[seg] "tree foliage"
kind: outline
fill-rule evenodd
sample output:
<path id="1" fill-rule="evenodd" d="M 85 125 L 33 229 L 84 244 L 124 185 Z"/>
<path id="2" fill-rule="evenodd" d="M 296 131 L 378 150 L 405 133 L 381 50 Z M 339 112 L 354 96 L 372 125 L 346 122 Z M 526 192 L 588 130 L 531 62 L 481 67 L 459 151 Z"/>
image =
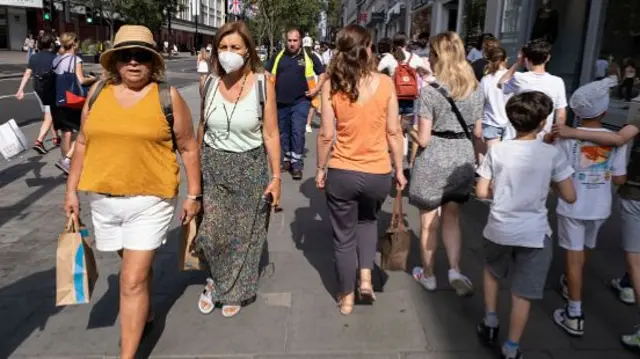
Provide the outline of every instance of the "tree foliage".
<path id="1" fill-rule="evenodd" d="M 183 6 L 179 0 L 86 0 L 86 6 L 91 7 L 100 13 L 102 17 L 111 28 L 111 37 L 113 37 L 113 28 L 116 20 L 120 20 L 126 23 L 144 25 L 153 31 L 159 29 L 166 23 L 168 16 L 183 10 Z"/>
<path id="2" fill-rule="evenodd" d="M 254 36 L 257 42 L 262 43 L 268 39 L 272 49 L 276 40 L 281 38 L 286 29 L 292 27 L 299 28 L 304 35 L 305 32 L 314 33 L 319 20 L 319 16 L 325 5 L 323 0 L 251 0 L 247 3 L 256 11 L 254 15 L 248 22 Z"/>

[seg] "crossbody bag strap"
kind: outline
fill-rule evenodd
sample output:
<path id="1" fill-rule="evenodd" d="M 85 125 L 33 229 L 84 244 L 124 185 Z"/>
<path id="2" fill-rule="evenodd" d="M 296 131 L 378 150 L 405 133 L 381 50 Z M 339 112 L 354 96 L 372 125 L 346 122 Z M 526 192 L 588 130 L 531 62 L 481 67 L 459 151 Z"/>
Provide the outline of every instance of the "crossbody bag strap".
<path id="1" fill-rule="evenodd" d="M 207 127 L 207 118 L 211 111 L 206 112 L 207 108 L 207 99 L 210 97 L 210 99 L 208 103 L 210 108 L 217 93 L 220 81 L 220 78 L 214 75 L 210 75 L 205 81 L 203 89 L 203 94 L 201 104 L 201 124 L 203 125 L 203 129 L 206 135 Z M 213 85 L 213 92 L 211 96 L 208 95 Z"/>
<path id="2" fill-rule="evenodd" d="M 471 134 L 467 125 L 455 102 L 448 94 L 445 89 L 440 86 L 439 84 L 435 83 L 430 83 L 429 85 L 438 91 L 442 96 L 446 98 L 450 105 L 452 110 L 454 113 L 467 138 L 470 140 L 472 139 Z"/>

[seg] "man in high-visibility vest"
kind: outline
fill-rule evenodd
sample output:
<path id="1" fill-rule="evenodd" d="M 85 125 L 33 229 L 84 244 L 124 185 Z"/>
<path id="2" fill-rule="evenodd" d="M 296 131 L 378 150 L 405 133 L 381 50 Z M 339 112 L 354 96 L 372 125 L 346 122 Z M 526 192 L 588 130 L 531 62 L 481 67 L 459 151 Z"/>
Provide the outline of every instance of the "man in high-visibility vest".
<path id="1" fill-rule="evenodd" d="M 302 179 L 303 161 L 307 117 L 311 106 L 311 100 L 316 97 L 327 78 L 321 61 L 315 56 L 309 56 L 302 48 L 300 30 L 292 29 L 286 33 L 286 49 L 280 52 L 276 57 L 269 60 L 265 66 L 266 70 L 271 74 L 270 79 L 275 82 L 276 92 L 276 99 L 278 110 L 278 120 L 283 156 L 282 166 L 284 171 L 291 172 L 293 179 L 298 180 Z M 314 79 L 318 74 L 318 81 Z"/>

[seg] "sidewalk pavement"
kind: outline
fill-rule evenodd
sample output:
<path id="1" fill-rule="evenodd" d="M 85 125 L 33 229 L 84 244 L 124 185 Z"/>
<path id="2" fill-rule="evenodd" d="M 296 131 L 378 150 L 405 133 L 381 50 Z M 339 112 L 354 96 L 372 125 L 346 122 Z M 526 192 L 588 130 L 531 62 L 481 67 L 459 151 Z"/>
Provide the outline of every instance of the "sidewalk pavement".
<path id="1" fill-rule="evenodd" d="M 397 272 L 376 275 L 377 287 L 385 285 L 374 306 L 357 306 L 353 314 L 345 317 L 339 314 L 332 296 L 336 289 L 331 242 L 331 232 L 323 195 L 314 186 L 315 152 L 315 132 L 307 137 L 307 154 L 304 181 L 296 182 L 284 175 L 282 202 L 283 212 L 272 215 L 265 266 L 257 300 L 232 319 L 223 319 L 218 309 L 208 316 L 201 315 L 195 307 L 204 282 L 202 273 L 182 273 L 177 270 L 178 223 L 173 223 L 168 244 L 158 251 L 154 266 L 153 306 L 157 314 L 155 330 L 142 345 L 141 354 L 155 358 L 330 359 L 486 359 L 496 357 L 480 345 L 475 334 L 475 325 L 483 314 L 481 255 L 481 232 L 487 216 L 487 205 L 473 200 L 464 206 L 461 220 L 464 242 L 462 269 L 477 286 L 476 294 L 469 298 L 458 298 L 446 282 L 446 255 L 442 249 L 438 254 L 437 274 L 440 286 L 436 293 L 427 293 L 407 273 Z M 91 304 L 59 308 L 55 306 L 55 251 L 57 236 L 65 223 L 61 208 L 65 180 L 53 166 L 58 154 L 25 158 L 0 172 L 0 187 L 3 193 L 0 212 L 0 358 L 94 358 L 115 357 L 118 352 L 118 256 L 111 253 L 97 253 L 100 275 Z M 549 278 L 544 300 L 533 304 L 529 324 L 522 344 L 527 359 L 612 359 L 633 358 L 619 343 L 619 335 L 630 330 L 638 320 L 637 308 L 621 305 L 603 283 L 624 270 L 624 260 L 619 248 L 619 223 L 615 216 L 602 230 L 599 248 L 590 259 L 585 278 L 586 335 L 581 339 L 572 339 L 555 326 L 551 318 L 553 310 L 564 305 L 556 286 L 563 263 L 558 250 Z M 410 268 L 419 262 L 417 252 L 418 212 L 405 201 L 405 216 L 414 239 Z M 180 89 L 193 112 L 194 124 L 198 116 L 198 89 L 191 86 Z M 503 337 L 507 332 L 509 293 L 505 284 L 500 296 Z M 381 214 L 380 230 L 385 231 L 390 219 L 391 201 L 388 197 Z M 87 201 L 83 198 L 82 220 L 90 225 Z"/>

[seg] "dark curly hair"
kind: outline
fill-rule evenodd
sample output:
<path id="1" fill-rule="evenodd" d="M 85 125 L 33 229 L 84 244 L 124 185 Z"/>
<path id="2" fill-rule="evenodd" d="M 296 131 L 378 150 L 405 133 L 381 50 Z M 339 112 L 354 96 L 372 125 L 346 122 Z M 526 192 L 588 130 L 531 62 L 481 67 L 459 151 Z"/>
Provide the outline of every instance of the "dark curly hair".
<path id="1" fill-rule="evenodd" d="M 336 53 L 333 58 L 328 70 L 331 86 L 331 95 L 340 94 L 344 94 L 353 102 L 357 101 L 359 94 L 358 85 L 361 79 L 374 71 L 374 62 L 368 51 L 372 41 L 370 33 L 363 27 L 359 25 L 352 24 L 347 26 L 338 32 L 336 42 Z"/>

